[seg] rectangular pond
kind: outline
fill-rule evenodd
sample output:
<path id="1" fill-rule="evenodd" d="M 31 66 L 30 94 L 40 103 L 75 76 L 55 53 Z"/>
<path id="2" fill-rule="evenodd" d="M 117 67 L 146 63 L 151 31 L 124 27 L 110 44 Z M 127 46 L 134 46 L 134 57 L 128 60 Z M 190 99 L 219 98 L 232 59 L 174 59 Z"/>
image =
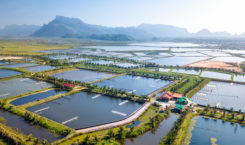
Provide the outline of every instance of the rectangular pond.
<path id="1" fill-rule="evenodd" d="M 193 56 L 198 57 L 205 57 L 206 56 L 207 58 L 207 55 L 196 52 L 182 52 L 178 53 L 170 53 L 176 56 L 186 57 L 190 56 L 188 57 L 195 57 Z"/>
<path id="2" fill-rule="evenodd" d="M 168 50 L 168 48 L 156 47 L 152 47 L 136 46 L 86 46 L 86 48 L 101 49 L 107 51 L 143 51 L 150 50 L 148 51 L 153 50 Z"/>
<path id="3" fill-rule="evenodd" d="M 216 57 L 210 60 L 215 61 L 220 61 L 227 62 L 236 63 L 240 63 L 245 61 L 245 58 L 237 57 Z"/>
<path id="4" fill-rule="evenodd" d="M 171 72 L 179 73 L 188 74 L 195 75 L 199 75 L 200 74 L 200 70 L 194 70 L 180 69 L 175 69 Z"/>
<path id="5" fill-rule="evenodd" d="M 197 61 L 208 59 L 210 57 L 183 57 L 173 56 L 175 57 L 171 57 L 156 59 L 151 60 L 147 61 L 150 62 L 155 63 L 160 65 L 175 66 L 183 66 L 188 64 L 193 63 Z"/>
<path id="6" fill-rule="evenodd" d="M 139 43 L 132 43 L 128 45 L 142 46 L 146 46 L 159 47 L 198 47 L 203 45 L 195 43 L 183 42 L 143 42 Z"/>
<path id="7" fill-rule="evenodd" d="M 144 56 L 133 56 L 135 57 L 130 57 L 127 59 L 139 61 L 144 61 L 154 59 L 152 57 Z"/>
<path id="8" fill-rule="evenodd" d="M 234 75 L 233 81 L 238 82 L 245 82 L 245 75 Z"/>
<path id="9" fill-rule="evenodd" d="M 74 58 L 70 59 L 67 59 L 68 62 L 79 62 L 86 61 L 90 61 L 92 59 L 86 58 Z"/>
<path id="10" fill-rule="evenodd" d="M 139 67 L 140 65 L 141 64 L 128 63 L 118 63 L 114 65 L 121 67 L 126 68 L 128 68 Z"/>
<path id="11" fill-rule="evenodd" d="M 103 65 L 106 65 L 111 64 L 116 62 L 112 61 L 100 60 L 99 60 L 95 60 L 88 63 Z"/>
<path id="12" fill-rule="evenodd" d="M 193 96 L 191 100 L 201 105 L 207 106 L 208 104 L 213 107 L 216 106 L 220 108 L 226 107 L 224 108 L 229 109 L 232 107 L 233 107 L 235 111 L 239 111 L 240 108 L 243 111 L 245 111 L 245 104 L 244 106 L 245 99 L 245 95 L 244 97 L 245 91 L 245 85 L 233 83 L 220 82 L 214 81 L 212 81 L 208 84 L 197 93 Z"/>
<path id="13" fill-rule="evenodd" d="M 4 61 L 0 61 L 0 66 L 3 65 L 14 63 L 12 62 Z"/>
<path id="14" fill-rule="evenodd" d="M 37 81 L 32 79 L 26 78 L 15 78 L 17 79 L 12 79 L 0 82 L 0 99 L 3 98 L 7 98 L 13 96 L 15 96 L 23 94 L 34 91 L 40 90 L 46 88 L 52 87 L 52 85 L 43 81 Z"/>
<path id="15" fill-rule="evenodd" d="M 232 75 L 218 72 L 207 71 L 204 71 L 201 73 L 201 77 L 213 78 L 216 79 L 227 80 L 231 80 L 231 76 Z"/>
<path id="16" fill-rule="evenodd" d="M 12 77 L 13 76 L 20 75 L 23 73 L 15 71 L 11 70 L 4 69 L 0 69 L 0 78 Z"/>
<path id="17" fill-rule="evenodd" d="M 158 68 L 160 69 L 156 69 L 156 71 L 164 72 L 168 72 L 172 69 L 168 68 Z"/>
<path id="18" fill-rule="evenodd" d="M 32 63 L 20 63 L 16 64 L 5 65 L 2 67 L 15 68 L 22 67 L 26 67 L 35 65 L 39 65 L 38 64 Z"/>
<path id="19" fill-rule="evenodd" d="M 177 120 L 179 116 L 171 113 L 169 117 L 161 122 L 157 127 L 147 132 L 142 135 L 135 138 L 132 138 L 124 140 L 122 144 L 125 145 L 158 145 L 163 137 L 165 137 L 170 130 L 174 127 L 175 123 Z"/>
<path id="20" fill-rule="evenodd" d="M 124 75 L 125 76 L 121 76 L 117 77 L 107 80 L 97 83 L 96 84 L 101 87 L 105 86 L 109 86 L 110 87 L 124 90 L 124 89 L 128 92 L 133 92 L 138 95 L 147 95 L 162 87 L 163 87 L 171 83 L 173 81 L 157 79 L 142 77 L 138 76 Z"/>
<path id="21" fill-rule="evenodd" d="M 212 51 L 202 51 L 200 52 L 210 56 L 218 56 L 221 57 L 219 56 L 228 57 L 233 56 L 229 54 L 221 51 L 214 50 Z"/>
<path id="22" fill-rule="evenodd" d="M 94 126 L 104 124 L 121 120 L 128 117 L 135 111 L 141 107 L 141 104 L 129 101 L 111 97 L 109 97 L 98 94 L 83 92 L 78 93 L 67 96 L 64 97 L 29 108 L 27 110 L 37 113 L 41 114 L 41 115 L 50 119 L 66 125 L 72 128 L 76 129 L 80 129 Z M 61 112 L 63 113 L 56 113 Z"/>
<path id="23" fill-rule="evenodd" d="M 90 70 L 78 69 L 77 70 L 73 70 L 60 73 L 52 75 L 54 76 L 52 77 L 61 78 L 74 81 L 89 82 L 97 81 L 103 79 L 114 76 L 114 74 L 107 73 L 95 71 Z"/>
<path id="24" fill-rule="evenodd" d="M 25 119 L 21 117 L 5 111 L 1 110 L 0 111 L 0 117 L 2 117 L 7 121 L 4 124 L 13 128 L 25 134 L 26 135 L 32 134 L 35 137 L 41 140 L 42 140 L 46 139 L 47 141 L 52 142 L 59 139 L 64 138 L 61 136 L 55 135 L 49 132 L 47 129 L 34 126 L 35 125 L 32 125 L 26 121 L 25 120 Z"/>
<path id="25" fill-rule="evenodd" d="M 38 72 L 50 70 L 57 68 L 56 67 L 45 65 L 41 65 L 43 66 L 37 66 L 25 68 L 25 70 L 30 71 Z"/>
<path id="26" fill-rule="evenodd" d="M 12 104 L 16 106 L 22 105 L 25 104 L 36 101 L 52 96 L 58 95 L 59 94 L 66 93 L 66 91 L 54 90 L 50 90 L 48 91 L 42 92 L 34 94 L 20 98 L 17 99 L 12 101 L 13 102 L 9 102 Z"/>
<path id="27" fill-rule="evenodd" d="M 240 145 L 244 144 L 245 140 L 244 136 L 245 132 L 245 127 L 241 125 L 228 122 L 225 122 L 221 120 L 217 120 L 200 117 L 197 117 L 193 119 L 195 123 L 194 125 L 194 129 L 191 131 L 192 135 L 190 142 L 190 145 L 210 145 L 212 144 L 211 139 L 216 140 L 213 144 L 222 145 Z"/>

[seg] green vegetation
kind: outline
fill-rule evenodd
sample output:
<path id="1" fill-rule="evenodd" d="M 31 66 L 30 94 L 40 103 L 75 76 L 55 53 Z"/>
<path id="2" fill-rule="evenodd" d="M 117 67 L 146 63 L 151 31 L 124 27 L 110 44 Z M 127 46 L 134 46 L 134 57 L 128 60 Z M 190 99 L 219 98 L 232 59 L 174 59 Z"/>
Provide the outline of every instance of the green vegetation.
<path id="1" fill-rule="evenodd" d="M 186 111 L 182 113 L 176 122 L 175 125 L 165 138 L 164 137 L 160 143 L 160 145 L 180 145 L 184 139 L 187 131 L 188 129 L 188 127 L 192 118 L 192 117 L 194 114 L 188 110 L 186 110 Z"/>
<path id="2" fill-rule="evenodd" d="M 3 40 L 0 40 L 0 47 L 4 48 L 0 52 L 1 55 L 16 55 L 20 56 L 35 55 L 40 55 L 43 53 L 33 52 L 36 51 L 46 50 L 61 49 L 66 49 L 74 47 L 73 45 L 65 45 L 53 44 L 40 41 L 34 40 L 11 40 L 7 41 Z"/>
<path id="3" fill-rule="evenodd" d="M 245 125 L 245 114 L 240 110 L 236 112 L 231 107 L 228 111 L 226 108 L 220 109 L 219 109 L 215 107 L 210 107 L 209 105 L 203 108 L 198 109 L 197 111 L 201 116 L 212 117 L 210 118 L 220 119 L 225 121 L 234 122 L 232 123 L 237 123 Z"/>

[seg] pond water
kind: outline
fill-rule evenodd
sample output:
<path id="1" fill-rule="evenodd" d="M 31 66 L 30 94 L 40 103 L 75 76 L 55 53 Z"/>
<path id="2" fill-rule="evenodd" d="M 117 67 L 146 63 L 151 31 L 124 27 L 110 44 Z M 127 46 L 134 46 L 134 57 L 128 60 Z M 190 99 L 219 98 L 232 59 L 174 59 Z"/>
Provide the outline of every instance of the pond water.
<path id="1" fill-rule="evenodd" d="M 12 64 L 11 63 L 13 62 L 4 61 L 0 61 L 0 65 Z"/>
<path id="2" fill-rule="evenodd" d="M 129 57 L 133 55 L 128 53 L 123 53 L 107 52 L 100 49 L 95 50 L 93 49 L 86 48 L 82 49 L 83 48 L 79 48 L 77 49 L 72 49 L 56 50 L 51 50 L 43 51 L 41 52 L 50 53 L 60 53 L 75 54 L 79 54 L 92 55 L 99 56 L 116 57 Z M 71 55 L 59 55 L 57 56 L 49 56 L 50 58 L 55 59 L 68 59 L 74 57 Z"/>
<path id="3" fill-rule="evenodd" d="M 88 63 L 98 64 L 103 65 L 105 65 L 114 63 L 114 61 L 110 61 L 102 60 L 95 60 Z"/>
<path id="4" fill-rule="evenodd" d="M 233 81 L 240 82 L 245 82 L 245 75 L 234 75 Z"/>
<path id="5" fill-rule="evenodd" d="M 92 59 L 86 58 L 74 58 L 66 60 L 69 62 L 77 62 L 86 61 L 90 61 Z"/>
<path id="6" fill-rule="evenodd" d="M 72 128 L 76 129 L 80 129 L 89 127 L 103 124 L 121 120 L 126 118 L 136 110 L 141 107 L 141 104 L 129 101 L 111 97 L 104 96 L 99 94 L 82 92 L 74 94 L 67 96 L 65 96 L 59 99 L 53 100 L 53 101 L 38 105 L 27 109 L 33 112 L 40 113 L 41 115 L 50 119 L 66 125 Z M 56 113 L 61 112 L 63 113 Z"/>
<path id="7" fill-rule="evenodd" d="M 214 51 L 202 51 L 200 52 L 210 56 L 217 56 L 230 57 L 231 55 L 227 53 L 221 51 L 217 51 L 213 50 Z"/>
<path id="8" fill-rule="evenodd" d="M 153 57 L 141 56 L 137 56 L 128 58 L 129 59 L 138 61 L 142 61 L 151 60 L 152 58 Z"/>
<path id="9" fill-rule="evenodd" d="M 180 69 L 176 69 L 171 72 L 173 72 L 177 73 L 190 74 L 195 75 L 199 75 L 200 71 L 201 70 L 190 70 Z"/>
<path id="10" fill-rule="evenodd" d="M 170 71 L 170 68 L 159 68 L 158 71 L 162 72 L 166 72 Z"/>
<path id="11" fill-rule="evenodd" d="M 86 48 L 101 49 L 108 51 L 137 51 L 152 50 L 166 50 L 164 51 L 168 50 L 168 48 L 156 47 L 152 47 L 136 46 L 86 46 Z"/>
<path id="12" fill-rule="evenodd" d="M 33 136 L 42 140 L 46 139 L 47 141 L 52 142 L 59 139 L 64 138 L 61 136 L 55 135 L 49 132 L 47 129 L 38 127 L 35 126 L 30 124 L 24 120 L 25 119 L 21 117 L 5 111 L 1 110 L 0 111 L 0 117 L 4 117 L 5 121 L 6 120 L 5 124 L 19 131 L 20 131 L 26 135 L 32 134 Z"/>
<path id="13" fill-rule="evenodd" d="M 244 62 L 245 60 L 245 58 L 237 57 L 217 57 L 210 60 L 215 61 L 222 61 L 226 62 L 237 63 Z"/>
<path id="14" fill-rule="evenodd" d="M 194 128 L 194 130 L 192 130 L 192 135 L 190 145 L 211 145 L 211 138 L 213 138 L 217 139 L 216 143 L 214 144 L 223 145 L 240 145 L 244 144 L 245 140 L 244 136 L 245 132 L 245 127 L 238 124 L 233 124 L 229 122 L 225 122 L 221 120 L 207 119 L 208 118 L 198 117 L 193 119 L 197 120 L 196 121 Z"/>
<path id="15" fill-rule="evenodd" d="M 89 82 L 97 81 L 103 79 L 110 77 L 112 77 L 114 74 L 107 73 L 95 71 L 80 69 L 76 69 L 78 70 L 73 70 L 60 73 L 52 75 L 54 76 L 52 77 L 61 78 L 74 81 Z"/>
<path id="16" fill-rule="evenodd" d="M 239 111 L 240 108 L 243 111 L 245 111 L 245 104 L 244 106 L 245 99 L 245 95 L 244 97 L 245 91 L 245 85 L 233 83 L 219 82 L 215 81 L 211 81 L 210 83 L 203 88 L 190 99 L 196 103 L 207 106 L 208 104 L 213 107 L 216 106 L 217 106 L 220 108 L 226 107 L 224 108 L 229 109 L 232 107 L 237 111 Z"/>
<path id="17" fill-rule="evenodd" d="M 4 69 L 0 69 L 0 78 L 2 78 L 14 76 L 22 74 L 23 73 L 11 70 Z"/>
<path id="18" fill-rule="evenodd" d="M 190 56 L 191 57 L 195 56 L 200 57 L 205 57 L 206 56 L 206 57 L 208 56 L 203 54 L 196 52 L 184 52 L 180 53 L 170 53 L 176 56 L 180 56 L 185 57 Z"/>
<path id="19" fill-rule="evenodd" d="M 22 67 L 26 67 L 35 65 L 39 65 L 38 64 L 32 63 L 20 63 L 16 64 L 5 65 L 2 67 L 15 68 Z"/>
<path id="20" fill-rule="evenodd" d="M 135 55 L 143 57 L 149 57 L 153 58 L 154 56 L 154 58 L 159 57 L 167 57 L 174 56 L 168 53 L 164 53 L 158 52 L 150 53 L 144 52 L 146 53 L 141 52 L 137 52 L 136 54 L 135 52 Z"/>
<path id="21" fill-rule="evenodd" d="M 107 86 L 114 88 L 121 89 L 125 90 L 124 89 L 129 92 L 133 92 L 138 95 L 147 95 L 162 87 L 163 87 L 171 83 L 171 81 L 158 79 L 149 78 L 137 76 L 123 75 L 125 76 L 121 76 L 117 77 L 107 80 L 97 83 L 96 84 L 101 87 L 106 86 Z"/>
<path id="22" fill-rule="evenodd" d="M 7 98 L 13 96 L 15 96 L 23 94 L 34 91 L 40 90 L 46 88 L 52 87 L 52 85 L 48 83 L 41 81 L 37 81 L 32 79 L 26 78 L 15 78 L 17 79 L 12 79 L 0 82 L 0 98 Z"/>
<path id="23" fill-rule="evenodd" d="M 31 62 L 35 62 L 37 60 L 30 58 L 25 58 L 23 59 L 19 59 L 22 61 Z"/>
<path id="24" fill-rule="evenodd" d="M 245 50 L 231 49 L 225 49 L 227 50 L 222 50 L 222 51 L 235 54 L 245 54 Z"/>
<path id="25" fill-rule="evenodd" d="M 25 70 L 37 72 L 51 70 L 56 68 L 56 67 L 45 65 L 41 65 L 43 66 L 37 66 L 25 68 Z"/>
<path id="26" fill-rule="evenodd" d="M 201 75 L 201 77 L 204 77 L 218 79 L 227 80 L 231 80 L 231 76 L 232 75 L 218 72 L 207 71 L 203 71 Z"/>
<path id="27" fill-rule="evenodd" d="M 212 49 L 200 48 L 171 48 L 171 51 L 174 52 L 187 52 L 200 51 L 212 51 Z"/>
<path id="28" fill-rule="evenodd" d="M 113 64 L 120 67 L 128 68 L 133 67 L 139 67 L 140 65 L 139 64 L 127 63 L 116 63 L 118 64 Z"/>
<path id="29" fill-rule="evenodd" d="M 135 138 L 127 139 L 124 141 L 123 145 L 158 145 L 162 138 L 166 136 L 169 131 L 173 128 L 174 124 L 177 120 L 179 116 L 174 114 L 170 114 L 169 118 L 166 119 L 162 122 L 160 124 L 156 129 L 149 131 L 140 136 Z"/>
<path id="30" fill-rule="evenodd" d="M 62 54 L 60 55 L 49 55 L 48 58 L 55 60 L 63 60 L 71 58 L 74 58 L 76 56 Z"/>
<path id="31" fill-rule="evenodd" d="M 140 43 L 132 43 L 128 45 L 140 46 L 144 46 L 157 47 L 197 47 L 202 45 L 193 43 L 182 42 L 144 42 Z"/>
<path id="32" fill-rule="evenodd" d="M 182 66 L 198 61 L 203 60 L 209 58 L 207 57 L 183 57 L 173 56 L 175 57 L 171 57 L 156 59 L 150 60 L 147 62 L 157 63 L 155 64 L 163 65 L 174 66 L 178 66 L 176 65 Z"/>
<path id="33" fill-rule="evenodd" d="M 59 94 L 66 93 L 66 91 L 50 90 L 49 91 L 37 93 L 38 94 L 34 94 L 20 98 L 17 99 L 11 102 L 10 103 L 16 106 L 22 105 L 25 104 L 36 101 L 52 96 L 58 95 Z"/>

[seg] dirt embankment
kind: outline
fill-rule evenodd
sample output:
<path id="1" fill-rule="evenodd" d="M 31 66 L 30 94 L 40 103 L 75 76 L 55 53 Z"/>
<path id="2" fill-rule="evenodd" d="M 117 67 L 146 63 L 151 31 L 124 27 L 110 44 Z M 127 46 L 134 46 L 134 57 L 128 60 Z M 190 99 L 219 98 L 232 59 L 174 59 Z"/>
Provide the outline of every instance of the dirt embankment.
<path id="1" fill-rule="evenodd" d="M 0 60 L 5 60 L 18 59 L 23 59 L 25 57 L 21 57 L 9 56 L 0 56 Z"/>
<path id="2" fill-rule="evenodd" d="M 242 69 L 238 67 L 238 64 L 234 63 L 234 64 L 218 61 L 217 61 L 204 60 L 202 61 L 195 62 L 193 63 L 185 66 L 188 67 L 192 67 L 207 68 L 220 69 L 229 70 L 237 72 L 242 72 Z"/>

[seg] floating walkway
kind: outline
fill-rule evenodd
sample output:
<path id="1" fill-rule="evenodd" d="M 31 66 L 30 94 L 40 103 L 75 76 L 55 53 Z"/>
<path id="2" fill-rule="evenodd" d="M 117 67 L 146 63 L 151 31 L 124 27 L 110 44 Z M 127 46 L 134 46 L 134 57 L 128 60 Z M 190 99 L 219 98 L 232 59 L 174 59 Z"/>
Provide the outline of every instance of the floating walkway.
<path id="1" fill-rule="evenodd" d="M 70 119 L 63 122 L 61 123 L 65 125 L 66 124 L 73 121 L 78 119 L 80 117 L 77 116 L 75 117 L 74 117 Z"/>
<path id="2" fill-rule="evenodd" d="M 121 106 L 129 102 L 130 101 L 126 100 L 122 102 L 117 105 Z"/>
<path id="3" fill-rule="evenodd" d="M 5 97 L 9 95 L 11 93 L 7 93 L 3 94 L 0 94 L 0 97 Z"/>
<path id="4" fill-rule="evenodd" d="M 96 95 L 91 98 L 94 99 L 95 99 L 101 96 L 102 95 Z"/>
<path id="5" fill-rule="evenodd" d="M 36 113 L 49 109 L 50 107 L 49 106 L 35 111 L 33 112 Z"/>
<path id="6" fill-rule="evenodd" d="M 113 110 L 112 109 L 112 113 L 117 114 L 123 116 L 127 116 L 127 114 L 125 113 L 120 112 Z"/>
<path id="7" fill-rule="evenodd" d="M 127 118 L 119 121 L 106 124 L 96 126 L 83 129 L 79 129 L 75 131 L 78 133 L 85 133 L 83 134 L 95 131 L 103 130 L 116 127 L 128 124 L 135 120 L 146 110 L 150 107 L 151 103 L 147 102 L 148 103 L 143 104 L 140 108 L 133 113 Z"/>

